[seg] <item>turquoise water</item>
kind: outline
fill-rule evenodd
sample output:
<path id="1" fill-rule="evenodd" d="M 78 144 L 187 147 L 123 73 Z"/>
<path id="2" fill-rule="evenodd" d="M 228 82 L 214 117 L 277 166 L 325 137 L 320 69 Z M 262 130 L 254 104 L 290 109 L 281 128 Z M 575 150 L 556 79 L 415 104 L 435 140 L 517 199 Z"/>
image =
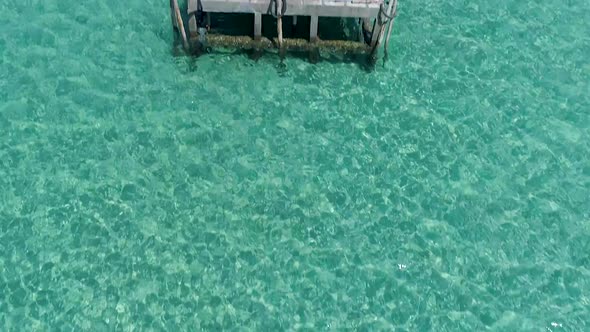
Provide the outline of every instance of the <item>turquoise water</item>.
<path id="1" fill-rule="evenodd" d="M 298 330 L 423 331 L 589 331 L 590 325 L 590 127 L 590 1 L 523 1 L 401 1 L 389 61 L 369 74 L 354 63 L 327 61 L 315 65 L 289 57 L 280 71 L 278 57 L 266 56 L 255 62 L 242 55 L 220 54 L 193 59 L 173 56 L 167 2 L 147 0 L 81 2 L 69 0 L 0 1 L 0 331 Z"/>

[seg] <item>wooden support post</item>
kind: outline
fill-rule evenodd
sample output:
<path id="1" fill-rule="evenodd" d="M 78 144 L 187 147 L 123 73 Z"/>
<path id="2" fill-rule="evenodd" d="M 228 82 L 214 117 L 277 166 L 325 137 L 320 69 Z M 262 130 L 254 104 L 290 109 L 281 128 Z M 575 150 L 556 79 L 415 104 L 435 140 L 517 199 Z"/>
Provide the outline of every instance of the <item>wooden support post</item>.
<path id="1" fill-rule="evenodd" d="M 178 27 L 181 33 L 181 34 L 183 40 L 183 44 L 186 50 L 190 49 L 189 48 L 188 40 L 187 39 L 184 26 L 179 8 L 177 0 L 172 0 L 174 10 Z"/>
<path id="2" fill-rule="evenodd" d="M 363 26 L 362 19 L 360 18 L 358 18 L 358 22 L 357 26 L 359 30 L 358 33 L 357 38 L 359 42 L 364 42 Z"/>
<path id="3" fill-rule="evenodd" d="M 279 49 L 281 49 L 283 44 L 283 32 L 282 19 L 282 15 L 279 11 L 277 14 L 277 29 L 278 37 Z M 277 3 L 277 8 L 282 8 L 283 4 L 283 1 L 281 0 L 275 0 Z"/>
<path id="4" fill-rule="evenodd" d="M 282 16 L 278 16 L 277 23 L 278 37 L 279 49 L 282 49 L 283 41 L 282 22 Z"/>
<path id="5" fill-rule="evenodd" d="M 396 14 L 397 8 L 397 0 L 391 0 L 389 1 L 394 1 L 394 4 L 390 14 L 391 16 L 387 29 L 386 38 L 384 46 L 385 54 L 389 53 L 388 52 L 388 46 L 392 31 L 394 18 Z"/>
<path id="6" fill-rule="evenodd" d="M 380 32 L 382 29 L 382 25 L 379 24 L 379 20 L 377 17 L 374 22 L 373 28 L 371 36 L 371 48 L 375 48 L 376 45 L 379 39 Z"/>
<path id="7" fill-rule="evenodd" d="M 262 22 L 262 18 L 261 13 L 257 12 L 255 12 L 254 15 L 254 39 L 256 40 L 260 40 L 262 35 L 261 32 Z"/>
<path id="8" fill-rule="evenodd" d="M 314 16 L 311 16 L 310 29 L 310 42 L 315 42 L 318 38 L 318 16 Z"/>
<path id="9" fill-rule="evenodd" d="M 311 15 L 310 26 L 310 34 L 309 41 L 313 46 L 314 47 L 310 49 L 309 54 L 309 61 L 312 63 L 317 63 L 319 60 L 320 56 L 319 49 L 315 46 L 317 46 L 318 38 L 318 25 L 319 17 L 315 15 L 313 15 L 312 17 Z"/>
<path id="10" fill-rule="evenodd" d="M 192 37 L 197 35 L 198 31 L 196 17 L 195 13 L 190 13 L 189 16 L 189 20 L 188 24 L 189 30 L 189 35 Z"/>
<path id="11" fill-rule="evenodd" d="M 297 16 L 292 16 L 292 23 L 290 32 L 291 36 L 292 36 L 296 35 L 297 25 Z"/>
<path id="12" fill-rule="evenodd" d="M 373 31 L 371 47 L 372 47 L 371 56 L 375 56 L 377 49 L 383 38 L 384 32 L 385 32 L 385 28 L 389 21 L 389 18 L 386 20 L 383 19 L 384 15 L 386 17 L 392 17 L 394 9 L 394 4 L 397 4 L 396 0 L 390 0 L 387 8 L 384 14 L 382 6 L 376 21 L 374 31 Z M 385 21 L 383 24 L 382 25 L 382 21 Z"/>
<path id="13" fill-rule="evenodd" d="M 197 18 L 196 16 L 198 5 L 197 0 L 187 0 L 187 13 L 189 18 L 188 23 L 188 27 L 189 37 L 192 38 L 197 36 L 198 34 Z"/>
<path id="14" fill-rule="evenodd" d="M 363 17 L 361 18 L 360 19 L 360 41 L 365 43 L 370 46 L 373 21 L 368 17 Z"/>
<path id="15" fill-rule="evenodd" d="M 174 1 L 170 0 L 170 11 L 171 21 L 173 28 L 177 28 L 176 25 L 176 16 L 174 8 L 173 2 Z"/>
<path id="16" fill-rule="evenodd" d="M 211 15 L 208 11 L 206 14 L 206 26 L 207 24 L 206 28 L 209 30 L 211 26 Z"/>

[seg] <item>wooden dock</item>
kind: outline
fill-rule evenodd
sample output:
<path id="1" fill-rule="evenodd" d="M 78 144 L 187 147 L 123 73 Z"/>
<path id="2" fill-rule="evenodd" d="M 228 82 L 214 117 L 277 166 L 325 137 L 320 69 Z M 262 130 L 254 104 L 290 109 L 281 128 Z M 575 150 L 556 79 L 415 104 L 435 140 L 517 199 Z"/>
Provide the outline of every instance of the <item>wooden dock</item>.
<path id="1" fill-rule="evenodd" d="M 397 7 L 397 0 L 331 0 L 187 0 L 186 16 L 188 16 L 187 29 L 184 24 L 177 0 L 170 0 L 170 5 L 172 24 L 182 37 L 186 49 L 192 45 L 203 46 L 242 48 L 267 48 L 307 50 L 318 49 L 327 49 L 334 51 L 365 53 L 375 56 L 380 45 L 384 40 L 387 47 Z M 329 17 L 352 18 L 356 19 L 363 34 L 353 40 L 319 40 L 318 35 L 318 21 L 320 17 Z M 238 36 L 221 35 L 211 33 L 211 22 L 210 13 L 241 14 L 252 14 L 252 27 L 248 27 L 249 34 Z M 309 17 L 309 35 L 307 39 L 290 39 L 283 36 L 283 17 L 290 17 L 290 21 L 294 25 L 298 24 L 297 17 Z M 262 15 L 268 15 L 276 18 L 276 38 L 265 38 L 262 34 Z"/>

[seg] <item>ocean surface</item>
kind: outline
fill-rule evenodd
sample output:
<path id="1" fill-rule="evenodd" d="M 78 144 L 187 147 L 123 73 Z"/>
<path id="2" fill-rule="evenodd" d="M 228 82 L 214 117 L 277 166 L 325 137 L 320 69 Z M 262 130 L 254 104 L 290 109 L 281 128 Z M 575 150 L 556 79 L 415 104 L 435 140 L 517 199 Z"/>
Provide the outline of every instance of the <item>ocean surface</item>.
<path id="1" fill-rule="evenodd" d="M 284 331 L 590 331 L 590 2 L 585 0 L 555 1 L 400 1 L 388 60 L 367 71 L 356 62 L 331 60 L 312 64 L 302 58 L 267 55 L 255 61 L 243 54 L 217 53 L 194 58 L 176 54 L 166 1 L 0 0 L 0 331 Z"/>

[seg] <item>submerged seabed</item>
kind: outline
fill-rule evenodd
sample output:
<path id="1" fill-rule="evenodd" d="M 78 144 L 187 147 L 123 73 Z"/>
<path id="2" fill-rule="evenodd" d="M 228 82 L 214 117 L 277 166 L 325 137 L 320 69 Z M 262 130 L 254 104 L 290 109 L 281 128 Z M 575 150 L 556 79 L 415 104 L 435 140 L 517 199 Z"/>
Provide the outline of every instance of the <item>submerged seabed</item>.
<path id="1" fill-rule="evenodd" d="M 314 65 L 295 57 L 287 57 L 281 70 L 279 57 L 265 56 L 256 62 L 243 55 L 206 55 L 197 59 L 173 56 L 167 4 L 152 0 L 83 2 L 50 0 L 0 2 L 0 331 L 285 330 L 303 328 L 311 330 L 482 331 L 580 331 L 589 330 L 590 254 L 590 128 L 589 107 L 590 1 L 489 2 L 433 1 L 401 2 L 388 63 L 367 74 L 354 63 L 326 61 Z"/>

